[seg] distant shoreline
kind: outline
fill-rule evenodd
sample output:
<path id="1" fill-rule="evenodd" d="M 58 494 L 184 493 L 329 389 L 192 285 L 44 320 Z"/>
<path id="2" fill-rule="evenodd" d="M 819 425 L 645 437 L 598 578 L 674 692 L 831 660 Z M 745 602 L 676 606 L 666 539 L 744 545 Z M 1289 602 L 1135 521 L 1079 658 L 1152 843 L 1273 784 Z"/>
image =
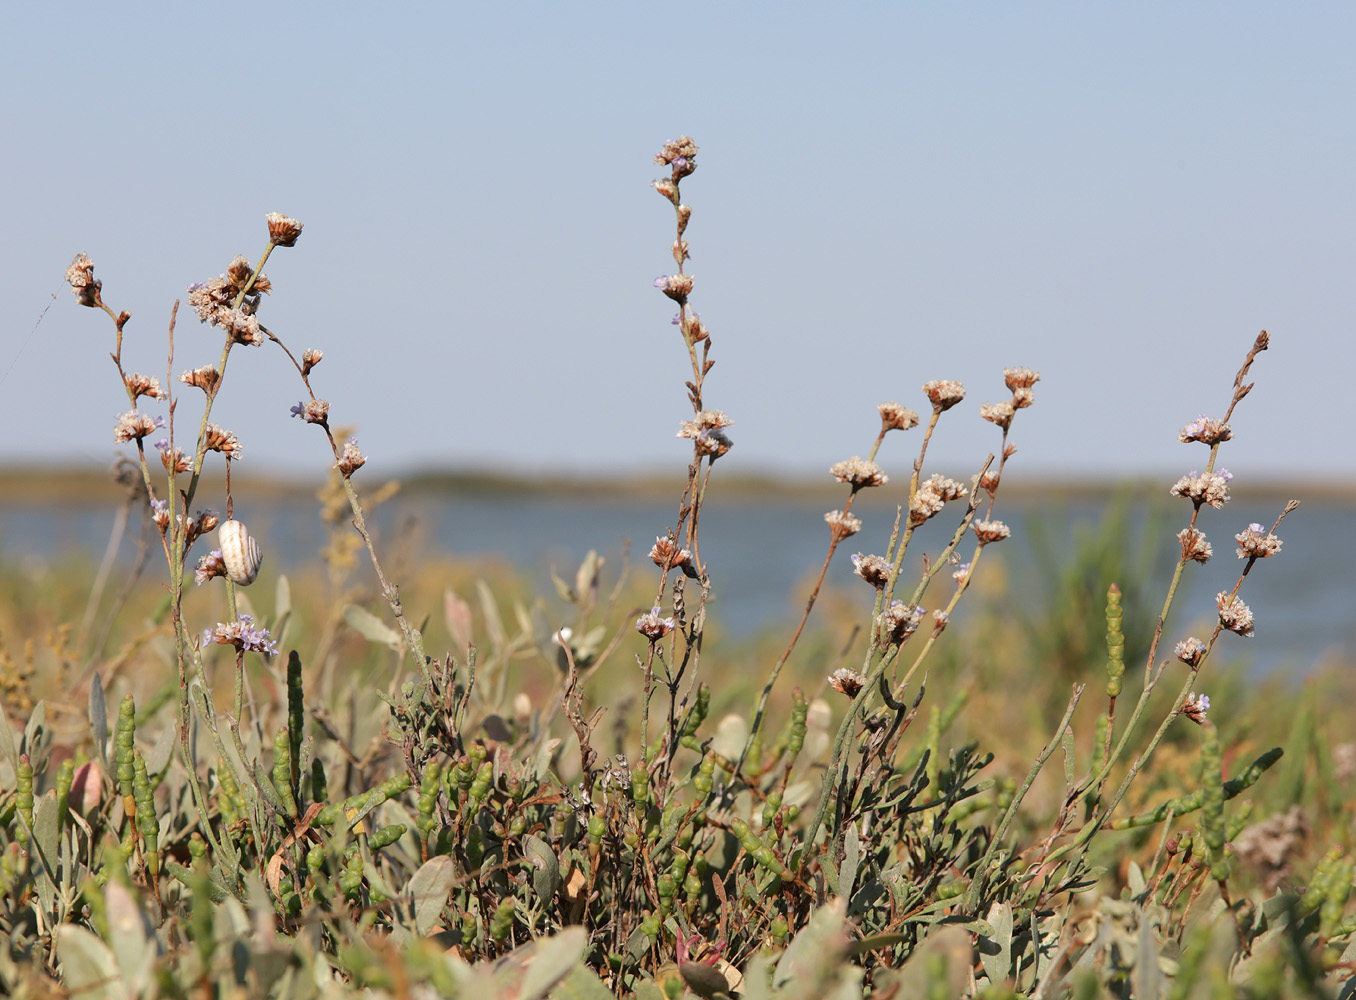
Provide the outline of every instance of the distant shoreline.
<path id="1" fill-rule="evenodd" d="M 635 499 L 676 499 L 684 485 L 683 474 L 638 473 L 631 475 L 605 474 L 578 476 L 549 473 L 516 475 L 481 469 L 445 470 L 398 470 L 389 476 L 369 470 L 372 483 L 398 480 L 404 496 L 452 495 L 495 496 L 625 497 Z M 0 467 L 0 504 L 49 504 L 83 506 L 120 501 L 126 490 L 114 481 L 111 464 L 104 472 L 24 466 Z M 795 502 L 820 499 L 831 505 L 842 503 L 845 488 L 823 476 L 752 474 L 716 468 L 712 486 L 722 502 Z M 1036 482 L 1015 472 L 1001 490 L 1001 498 L 1013 503 L 1099 499 L 1119 495 L 1167 498 L 1168 483 L 1157 477 L 1139 476 L 1118 481 L 1051 477 Z M 1238 485 L 1234 494 L 1258 500 L 1296 498 L 1307 502 L 1356 503 L 1356 481 L 1297 481 L 1287 477 Z M 269 472 L 252 472 L 238 467 L 232 475 L 236 491 L 281 499 L 313 498 L 324 478 Z M 863 491 L 856 502 L 874 507 L 899 503 L 899 491 L 893 482 L 884 489 Z M 201 488 L 215 493 L 225 485 L 220 470 L 204 474 Z M 160 473 L 158 460 L 152 472 Z"/>

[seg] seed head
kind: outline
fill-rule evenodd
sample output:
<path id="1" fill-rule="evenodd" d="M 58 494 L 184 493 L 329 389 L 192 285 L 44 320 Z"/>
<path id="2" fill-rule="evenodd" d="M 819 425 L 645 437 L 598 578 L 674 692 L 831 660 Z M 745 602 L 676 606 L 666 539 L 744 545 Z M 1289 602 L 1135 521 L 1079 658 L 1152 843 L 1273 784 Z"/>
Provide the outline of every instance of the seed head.
<path id="1" fill-rule="evenodd" d="M 657 642 L 672 631 L 676 626 L 675 618 L 669 617 L 665 618 L 660 616 L 660 608 L 656 605 L 650 612 L 639 617 L 636 622 L 636 630 L 647 638 L 652 643 Z"/>
<path id="2" fill-rule="evenodd" d="M 977 520 L 972 523 L 972 529 L 981 546 L 1010 538 L 1011 531 L 1003 522 L 996 520 Z"/>
<path id="3" fill-rule="evenodd" d="M 302 376 L 308 375 L 313 368 L 323 359 L 323 352 L 316 349 L 306 349 L 302 355 Z"/>
<path id="4" fill-rule="evenodd" d="M 1174 648 L 1174 654 L 1181 661 L 1194 669 L 1199 663 L 1207 651 L 1207 646 L 1203 641 L 1193 636 L 1177 643 Z"/>
<path id="5" fill-rule="evenodd" d="M 239 650 L 254 651 L 269 655 L 276 655 L 278 651 L 267 629 L 257 629 L 253 627 L 253 617 L 247 614 L 241 614 L 235 621 L 228 623 L 220 623 L 213 629 L 206 629 L 203 634 L 203 644 L 214 643 L 233 646 Z"/>
<path id="6" fill-rule="evenodd" d="M 139 373 L 134 373 L 125 377 L 125 384 L 133 399 L 144 395 L 154 399 L 166 399 L 168 394 L 161 386 L 158 378 L 145 376 Z"/>
<path id="7" fill-rule="evenodd" d="M 866 681 L 866 676 L 848 668 L 839 668 L 827 677 L 831 688 L 853 699 L 864 688 Z"/>
<path id="8" fill-rule="evenodd" d="M 694 280 L 691 275 L 683 274 L 661 275 L 654 280 L 654 286 L 662 290 L 667 296 L 681 304 L 685 303 L 693 288 Z"/>
<path id="9" fill-rule="evenodd" d="M 227 573 L 221 549 L 217 548 L 200 558 L 194 576 L 195 584 L 200 586 L 207 581 L 215 577 L 225 577 Z"/>
<path id="10" fill-rule="evenodd" d="M 1015 413 L 1014 405 L 1010 402 L 1005 401 L 996 404 L 992 403 L 981 404 L 980 413 L 982 418 L 994 423 L 1004 430 L 1008 429 Z"/>
<path id="11" fill-rule="evenodd" d="M 271 244 L 278 247 L 293 247 L 301 234 L 304 225 L 293 218 L 285 216 L 279 213 L 274 212 L 266 214 L 266 218 Z"/>
<path id="12" fill-rule="evenodd" d="M 939 413 L 948 409 L 962 401 L 965 395 L 965 391 L 962 383 L 955 380 L 930 380 L 923 385 L 922 390 L 933 404 L 934 411 Z"/>
<path id="13" fill-rule="evenodd" d="M 1212 555 L 1212 547 L 1203 532 L 1193 528 L 1188 527 L 1179 532 L 1177 536 L 1181 544 L 1182 558 L 1186 560 L 1193 560 L 1204 565 Z"/>
<path id="14" fill-rule="evenodd" d="M 1226 629 L 1244 637 L 1252 637 L 1254 633 L 1254 623 L 1253 614 L 1248 606 L 1242 601 L 1228 592 L 1224 591 L 1217 594 L 1217 604 L 1220 624 Z"/>
<path id="15" fill-rule="evenodd" d="M 115 442 L 120 444 L 135 440 L 143 439 L 166 425 L 163 416 L 152 416 L 135 409 L 119 415 L 117 425 L 115 429 Z"/>
<path id="16" fill-rule="evenodd" d="M 160 452 L 162 465 L 172 476 L 187 471 L 190 466 L 189 458 L 183 450 L 177 447 L 171 450 L 169 439 L 162 439 L 155 442 L 156 449 Z"/>
<path id="17" fill-rule="evenodd" d="M 664 146 L 654 159 L 655 164 L 670 165 L 672 172 L 672 178 L 675 182 L 696 170 L 695 158 L 699 148 L 689 136 L 681 136 L 677 139 L 665 142 Z"/>
<path id="18" fill-rule="evenodd" d="M 884 431 L 897 430 L 907 430 L 919 424 L 919 415 L 911 409 L 893 401 L 878 405 Z"/>
<path id="19" fill-rule="evenodd" d="M 213 392 L 220 379 L 220 375 L 214 365 L 208 365 L 189 371 L 185 371 L 178 377 L 181 382 L 200 389 L 209 394 Z"/>
<path id="20" fill-rule="evenodd" d="M 878 590 L 882 589 L 888 582 L 891 570 L 891 564 L 881 556 L 858 553 L 850 557 L 854 567 L 854 573 Z"/>
<path id="21" fill-rule="evenodd" d="M 1004 368 L 1004 377 L 1006 386 L 1015 393 L 1020 389 L 1030 389 L 1040 378 L 1040 374 L 1031 368 Z"/>
<path id="22" fill-rule="evenodd" d="M 291 416 L 301 416 L 305 422 L 326 425 L 329 403 L 325 400 L 314 399 L 307 401 L 302 401 L 290 408 Z"/>
<path id="23" fill-rule="evenodd" d="M 243 447 L 234 433 L 226 430 L 216 424 L 208 424 L 205 430 L 205 444 L 208 450 L 220 452 L 229 459 L 240 460 L 242 456 Z"/>
<path id="24" fill-rule="evenodd" d="M 94 263 L 84 252 L 77 254 L 66 272 L 65 277 L 78 304 L 89 307 L 97 307 L 101 305 L 101 293 L 102 282 L 93 277 Z"/>
<path id="25" fill-rule="evenodd" d="M 1185 426 L 1179 433 L 1179 441 L 1184 443 L 1199 441 L 1212 446 L 1217 443 L 1232 439 L 1232 432 L 1230 426 L 1217 419 L 1209 418 L 1202 414 L 1194 421 Z"/>
<path id="26" fill-rule="evenodd" d="M 861 527 L 861 520 L 854 515 L 837 510 L 833 510 L 824 515 L 824 519 L 830 527 L 831 536 L 834 541 L 840 541 L 857 533 Z"/>
<path id="27" fill-rule="evenodd" d="M 1249 524 L 1248 528 L 1234 536 L 1238 544 L 1237 554 L 1239 558 L 1266 558 L 1279 552 L 1282 542 L 1276 535 L 1269 533 L 1263 525 L 1254 522 Z"/>
<path id="28" fill-rule="evenodd" d="M 935 474 L 921 484 L 910 504 L 909 515 L 909 523 L 914 526 L 921 525 L 941 511 L 945 502 L 957 499 L 966 495 L 967 489 L 957 482 L 939 474 Z"/>
<path id="29" fill-rule="evenodd" d="M 672 204 L 678 196 L 678 186 L 671 180 L 666 178 L 652 182 L 652 186 L 668 201 Z"/>
<path id="30" fill-rule="evenodd" d="M 691 554 L 689 550 L 679 547 L 670 536 L 657 536 L 656 541 L 647 555 L 662 571 L 681 567 L 686 575 L 695 576 L 696 572 L 691 563 Z"/>
<path id="31" fill-rule="evenodd" d="M 366 458 L 358 447 L 357 438 L 352 436 L 346 443 L 341 456 L 335 466 L 343 477 L 347 479 L 366 462 Z"/>
<path id="32" fill-rule="evenodd" d="M 1181 705 L 1180 713 L 1199 726 L 1206 721 L 1206 714 L 1210 707 L 1210 698 L 1205 694 L 1198 695 L 1193 691 L 1188 700 Z"/>
<path id="33" fill-rule="evenodd" d="M 876 463 L 853 456 L 851 459 L 837 463 L 831 467 L 830 472 L 839 482 L 850 483 L 854 492 L 863 488 L 879 486 L 888 483 L 888 477 Z"/>
<path id="34" fill-rule="evenodd" d="M 926 610 L 920 605 L 911 606 L 897 600 L 891 602 L 890 606 L 881 613 L 877 620 L 880 633 L 887 643 L 894 645 L 900 645 L 916 631 Z"/>
<path id="35" fill-rule="evenodd" d="M 1178 480 L 1170 490 L 1170 495 L 1191 499 L 1197 508 L 1206 503 L 1218 510 L 1229 500 L 1228 483 L 1233 477 L 1227 470 L 1221 469 L 1219 473 L 1198 473 L 1194 471 Z"/>

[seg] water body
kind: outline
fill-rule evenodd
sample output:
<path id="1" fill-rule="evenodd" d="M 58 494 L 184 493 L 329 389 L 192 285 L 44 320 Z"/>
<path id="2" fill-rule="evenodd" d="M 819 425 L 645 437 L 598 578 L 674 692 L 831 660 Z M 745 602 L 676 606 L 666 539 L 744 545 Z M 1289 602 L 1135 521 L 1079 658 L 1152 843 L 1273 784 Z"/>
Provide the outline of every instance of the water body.
<path id="1" fill-rule="evenodd" d="M 676 501 L 570 495 L 414 492 L 384 506 L 377 521 L 389 532 L 400 519 L 415 518 L 433 550 L 456 558 L 500 557 L 536 576 L 540 592 L 552 592 L 547 570 L 553 565 L 567 579 L 590 548 L 618 563 L 624 539 L 630 539 L 633 566 L 641 563 L 654 539 L 676 521 Z M 1279 556 L 1257 563 L 1239 593 L 1256 615 L 1257 635 L 1249 640 L 1224 635 L 1222 655 L 1247 663 L 1255 673 L 1302 674 L 1331 656 L 1356 662 L 1356 534 L 1351 528 L 1356 506 L 1341 501 L 1311 501 L 1289 516 L 1279 532 L 1285 543 Z M 715 616 L 736 636 L 793 620 L 805 597 L 805 580 L 822 565 L 828 537 L 822 514 L 833 505 L 793 491 L 750 499 L 716 497 L 704 508 L 701 549 L 716 590 Z M 1063 565 L 1081 536 L 1092 536 L 1104 524 L 1113 501 L 1106 497 L 1065 501 L 1049 497 L 1001 505 L 995 514 L 1013 526 L 1014 536 L 985 555 L 1001 555 L 1012 601 L 1032 608 L 1043 579 L 1037 564 Z M 0 560 L 9 565 L 31 560 L 52 561 L 77 554 L 99 559 L 107 543 L 115 512 L 108 506 L 74 502 L 56 505 L 0 502 Z M 1215 556 L 1206 566 L 1189 566 L 1166 635 L 1180 639 L 1191 622 L 1210 628 L 1216 592 L 1231 589 L 1242 567 L 1231 536 L 1252 521 L 1271 526 L 1282 503 L 1237 498 L 1221 511 L 1204 510 L 1198 523 L 1214 544 Z M 253 505 L 243 492 L 236 512 L 266 544 L 273 570 L 291 572 L 313 560 L 325 537 L 315 502 L 304 497 Z M 1130 548 L 1151 544 L 1168 572 L 1176 553 L 1175 532 L 1187 523 L 1189 504 L 1169 501 L 1162 505 L 1130 504 Z M 879 502 L 858 507 L 864 531 L 842 545 L 828 576 L 831 584 L 861 590 L 848 559 L 853 552 L 884 552 L 895 510 Z M 960 513 L 930 522 L 911 546 L 911 553 L 938 552 L 944 547 Z M 1151 606 L 1158 608 L 1167 583 L 1165 575 L 1151 589 Z"/>

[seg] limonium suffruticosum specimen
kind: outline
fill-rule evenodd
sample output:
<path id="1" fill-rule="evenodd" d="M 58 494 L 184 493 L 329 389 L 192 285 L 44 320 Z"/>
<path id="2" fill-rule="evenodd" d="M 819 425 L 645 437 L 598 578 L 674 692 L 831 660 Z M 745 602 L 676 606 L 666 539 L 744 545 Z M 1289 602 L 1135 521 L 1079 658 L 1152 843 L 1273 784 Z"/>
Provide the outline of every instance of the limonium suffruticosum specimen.
<path id="1" fill-rule="evenodd" d="M 1222 631 L 1231 631 L 1245 638 L 1254 633 L 1253 611 L 1238 598 L 1238 591 L 1255 562 L 1279 552 L 1281 542 L 1274 532 L 1281 522 L 1299 503 L 1291 499 L 1284 507 L 1269 530 L 1255 523 L 1236 535 L 1239 557 L 1248 560 L 1233 587 L 1216 595 L 1217 624 L 1207 641 L 1191 635 L 1175 644 L 1172 658 L 1157 660 L 1157 652 L 1183 572 L 1190 563 L 1205 564 L 1212 556 L 1212 547 L 1197 522 L 1203 509 L 1222 510 L 1228 502 L 1231 474 L 1216 465 L 1220 445 L 1234 438 L 1229 422 L 1236 407 L 1254 387 L 1244 380 L 1257 356 L 1269 347 L 1269 335 L 1264 331 L 1257 336 L 1235 378 L 1230 403 L 1223 418 L 1199 417 L 1185 426 L 1178 436 L 1181 443 L 1204 443 L 1211 449 L 1204 470 L 1193 470 L 1172 485 L 1170 495 L 1191 501 L 1192 509 L 1188 525 L 1178 533 L 1179 555 L 1151 642 L 1144 669 L 1143 689 L 1134 707 L 1117 734 L 1116 697 L 1120 689 L 1118 678 L 1108 684 L 1108 709 L 1099 724 L 1105 731 L 1105 747 L 1100 767 L 1087 775 L 1071 793 L 1068 803 L 1088 792 L 1093 813 L 1071 841 L 1052 850 L 1056 839 L 1072 831 L 1073 813 L 1066 807 L 1048 840 L 1036 867 L 1047 876 L 1056 870 L 1055 863 L 1074 853 L 1076 864 L 1085 854 L 1096 832 L 1111 821 L 1111 816 L 1176 717 L 1181 714 L 1198 723 L 1203 721 L 1209 704 L 1208 694 L 1199 691 L 1199 672 Z M 1115 763 L 1121 758 L 1166 668 L 1175 661 L 1187 666 L 1187 673 L 1160 726 L 1129 765 L 1116 791 L 1103 802 L 1100 789 Z M 1006 823 L 999 826 L 999 836 L 1005 831 Z"/>
<path id="2" fill-rule="evenodd" d="M 697 144 L 688 136 L 666 142 L 653 161 L 669 168 L 669 175 L 651 184 L 675 210 L 675 237 L 670 250 L 677 271 L 657 277 L 653 285 L 679 308 L 672 321 L 682 336 L 692 372 L 685 384 L 693 418 L 681 422 L 677 437 L 692 441 L 692 457 L 675 527 L 658 537 L 648 556 L 661 570 L 651 613 L 637 620 L 636 629 L 649 640 L 640 664 L 644 674 L 641 716 L 642 764 L 653 764 L 649 736 L 649 713 L 656 662 L 662 667 L 670 705 L 665 732 L 653 749 L 659 760 L 651 780 L 662 786 L 670 772 L 680 726 L 680 713 L 687 708 L 696 683 L 710 584 L 701 556 L 699 534 L 702 509 L 714 464 L 734 446 L 725 430 L 734 422 L 722 411 L 705 408 L 704 379 L 715 363 L 709 357 L 712 342 L 710 331 L 689 303 L 695 284 L 693 276 L 685 272 L 689 251 L 686 234 L 693 210 L 682 201 L 681 182 L 696 170 Z M 670 572 L 678 570 L 672 589 L 673 617 L 660 619 Z M 700 588 L 695 607 L 687 607 L 685 580 L 694 579 Z M 679 693 L 685 675 L 688 679 L 687 691 L 680 698 Z M 659 641 L 672 633 L 667 646 Z M 663 629 L 654 623 L 670 623 Z M 683 649 L 677 652 L 679 636 Z"/>
<path id="3" fill-rule="evenodd" d="M 854 554 L 854 571 L 876 590 L 870 638 L 860 670 L 851 673 L 863 681 L 852 686 L 852 702 L 839 725 L 814 818 L 805 834 L 802 866 L 809 859 L 816 834 L 829 809 L 835 785 L 848 762 L 847 738 L 876 689 L 895 716 L 889 737 L 876 742 L 872 751 L 861 755 L 847 794 L 838 798 L 832 830 L 842 832 L 844 819 L 853 813 L 852 799 L 875 759 L 886 765 L 893 759 L 899 741 L 917 709 L 901 700 L 905 689 L 946 628 L 985 546 L 1009 537 L 1009 528 L 998 520 L 975 521 L 982 489 L 988 496 L 988 513 L 992 511 L 1004 464 L 1016 451 L 1007 441 L 1016 412 L 1032 405 L 1039 372 L 1026 368 L 1008 368 L 1003 373 L 1012 398 L 999 404 L 983 404 L 979 414 L 1002 429 L 999 466 L 993 470 L 991 455 L 969 488 L 939 473 L 921 479 L 927 450 L 942 414 L 964 401 L 965 387 L 957 380 L 930 380 L 921 389 L 932 410 L 912 470 L 907 501 L 895 521 L 884 556 Z M 882 426 L 866 459 L 856 456 L 833 466 L 830 473 L 852 490 L 842 509 L 825 515 L 831 530 L 829 551 L 796 633 L 773 670 L 760 702 L 760 709 L 804 626 L 838 542 L 860 530 L 860 522 L 853 517 L 850 532 L 843 529 L 854 498 L 861 489 L 885 486 L 890 478 L 875 461 L 880 447 L 890 430 L 910 430 L 921 423 L 918 413 L 894 401 L 878 406 Z M 906 551 L 916 529 L 941 513 L 946 504 L 969 496 L 967 507 L 947 547 L 935 558 L 926 561 L 923 575 L 907 602 L 893 598 Z M 904 676 L 888 684 L 885 675 L 916 631 L 926 610 L 920 602 L 933 576 L 956 561 L 955 550 L 973 526 L 977 546 L 963 573 L 954 574 L 957 585 L 945 607 L 934 610 L 933 625 Z M 843 692 L 841 671 L 830 678 L 834 687 Z"/>

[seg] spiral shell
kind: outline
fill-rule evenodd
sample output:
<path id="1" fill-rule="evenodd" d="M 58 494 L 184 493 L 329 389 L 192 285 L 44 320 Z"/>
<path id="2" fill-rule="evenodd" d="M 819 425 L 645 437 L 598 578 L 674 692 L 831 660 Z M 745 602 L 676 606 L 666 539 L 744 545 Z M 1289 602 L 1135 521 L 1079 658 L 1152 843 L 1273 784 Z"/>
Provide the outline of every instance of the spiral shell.
<path id="1" fill-rule="evenodd" d="M 236 585 L 247 586 L 255 580 L 262 560 L 262 554 L 258 544 L 249 534 L 244 524 L 235 520 L 226 520 L 218 527 L 218 541 L 228 576 Z"/>

